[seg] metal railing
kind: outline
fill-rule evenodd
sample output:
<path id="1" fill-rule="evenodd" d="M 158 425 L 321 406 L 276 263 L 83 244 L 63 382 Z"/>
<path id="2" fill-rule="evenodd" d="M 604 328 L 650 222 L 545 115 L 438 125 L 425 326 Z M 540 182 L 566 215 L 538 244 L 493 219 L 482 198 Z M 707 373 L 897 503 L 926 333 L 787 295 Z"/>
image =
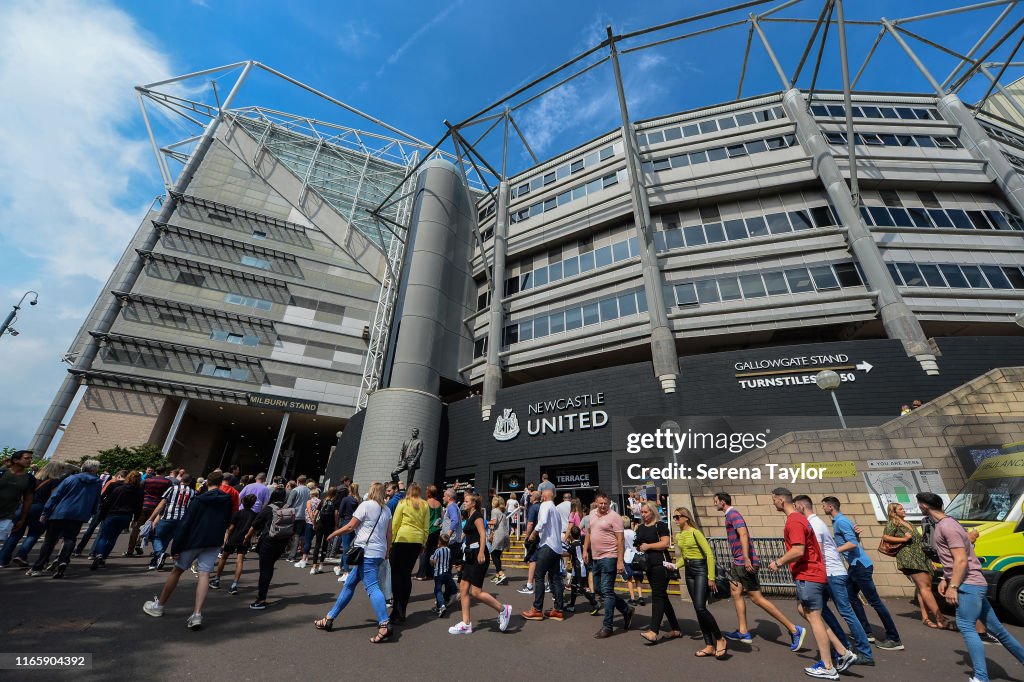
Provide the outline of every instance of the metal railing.
<path id="1" fill-rule="evenodd" d="M 753 549 L 759 560 L 761 569 L 758 573 L 758 578 L 764 594 L 769 595 L 793 596 L 795 589 L 795 584 L 789 567 L 784 567 L 775 572 L 766 569 L 768 564 L 784 555 L 786 551 L 783 538 L 751 538 Z M 732 555 L 727 538 L 723 537 L 713 537 L 708 540 L 716 559 L 716 573 L 725 576 L 729 575 L 733 564 Z"/>

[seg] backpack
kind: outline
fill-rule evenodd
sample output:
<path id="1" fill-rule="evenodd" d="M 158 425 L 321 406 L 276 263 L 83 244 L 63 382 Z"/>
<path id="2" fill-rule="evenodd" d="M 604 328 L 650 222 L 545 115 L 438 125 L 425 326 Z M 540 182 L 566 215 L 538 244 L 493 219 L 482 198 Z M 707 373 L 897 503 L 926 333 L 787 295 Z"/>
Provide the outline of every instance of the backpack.
<path id="1" fill-rule="evenodd" d="M 268 537 L 275 540 L 291 538 L 294 534 L 294 526 L 296 519 L 296 509 L 288 507 L 274 507 L 271 523 L 268 532 Z"/>
<path id="2" fill-rule="evenodd" d="M 335 513 L 337 509 L 333 499 L 324 502 L 318 510 L 317 515 L 316 528 L 321 529 L 329 528 L 333 526 Z"/>
<path id="3" fill-rule="evenodd" d="M 926 557 L 931 561 L 935 563 L 940 563 L 940 558 L 936 546 L 935 534 L 936 524 L 927 514 L 921 521 L 922 538 L 921 543 L 922 549 Z"/>

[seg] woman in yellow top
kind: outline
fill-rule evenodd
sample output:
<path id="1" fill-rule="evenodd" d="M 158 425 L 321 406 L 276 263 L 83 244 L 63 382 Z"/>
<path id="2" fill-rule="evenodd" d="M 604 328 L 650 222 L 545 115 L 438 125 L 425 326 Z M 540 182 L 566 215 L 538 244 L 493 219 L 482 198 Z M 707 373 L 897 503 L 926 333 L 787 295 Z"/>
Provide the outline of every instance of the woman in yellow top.
<path id="1" fill-rule="evenodd" d="M 412 573 L 416 560 L 422 552 L 428 538 L 430 519 L 430 507 L 421 497 L 421 486 L 414 482 L 409 488 L 406 497 L 399 502 L 395 509 L 392 524 L 393 542 L 390 557 L 392 576 L 393 608 L 390 621 L 400 623 L 404 621 L 412 587 Z"/>
<path id="2" fill-rule="evenodd" d="M 680 529 L 675 538 L 679 558 L 676 564 L 677 568 L 684 569 L 685 582 L 706 644 L 704 648 L 694 653 L 698 657 L 706 657 L 713 656 L 718 659 L 724 658 L 727 651 L 727 641 L 723 636 L 715 619 L 707 607 L 708 590 L 716 591 L 714 554 L 701 530 L 694 524 L 691 512 L 687 508 L 677 507 L 672 517 Z"/>

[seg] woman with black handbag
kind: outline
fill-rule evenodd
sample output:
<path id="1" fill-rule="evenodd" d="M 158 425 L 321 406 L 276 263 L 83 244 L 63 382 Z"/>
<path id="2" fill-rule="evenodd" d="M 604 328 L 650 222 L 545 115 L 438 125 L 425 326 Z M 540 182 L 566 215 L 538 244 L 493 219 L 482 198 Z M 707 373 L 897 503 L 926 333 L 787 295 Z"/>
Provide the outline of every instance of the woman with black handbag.
<path id="1" fill-rule="evenodd" d="M 687 590 L 694 607 L 699 625 L 703 635 L 706 646 L 694 654 L 698 657 L 706 657 L 713 656 L 717 659 L 723 659 L 727 651 L 727 641 L 723 636 L 715 618 L 707 608 L 708 591 L 715 592 L 717 588 L 716 583 L 714 555 L 704 535 L 694 522 L 690 510 L 678 506 L 674 511 L 672 518 L 677 523 L 679 530 L 675 539 L 680 554 L 675 567 L 684 569 Z"/>
<path id="2" fill-rule="evenodd" d="M 636 549 L 645 556 L 648 581 L 652 592 L 652 614 L 650 628 L 641 634 L 646 644 L 655 644 L 659 642 L 659 633 L 663 617 L 668 619 L 671 630 L 667 639 L 674 639 L 682 637 L 677 619 L 667 593 L 668 571 L 664 564 L 668 562 L 668 549 L 671 543 L 668 525 L 660 519 L 657 503 L 646 501 L 641 508 L 641 522 L 636 531 Z"/>
<path id="3" fill-rule="evenodd" d="M 352 519 L 327 539 L 355 531 L 355 540 L 347 555 L 348 561 L 352 569 L 333 607 L 325 617 L 314 622 L 316 629 L 329 631 L 333 629 L 333 622 L 350 601 L 358 584 L 362 580 L 378 622 L 378 633 L 369 641 L 379 643 L 390 638 L 392 631 L 384 596 L 379 585 L 378 575 L 379 567 L 391 552 L 392 534 L 391 513 L 385 504 L 384 485 L 377 481 L 370 485 L 367 497 L 353 512 Z"/>

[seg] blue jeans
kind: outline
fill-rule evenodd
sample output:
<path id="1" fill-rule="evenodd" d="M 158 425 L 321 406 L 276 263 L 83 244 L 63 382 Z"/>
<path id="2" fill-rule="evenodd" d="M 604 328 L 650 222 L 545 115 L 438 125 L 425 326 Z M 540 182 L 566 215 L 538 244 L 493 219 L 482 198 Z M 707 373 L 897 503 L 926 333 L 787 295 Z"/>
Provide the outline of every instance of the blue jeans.
<path id="1" fill-rule="evenodd" d="M 980 620 L 984 623 L 989 634 L 997 638 L 1004 647 L 1020 662 L 1024 665 L 1024 648 L 1005 628 L 999 620 L 986 597 L 987 587 L 975 585 L 965 584 L 958 588 L 959 603 L 956 612 L 956 621 L 965 642 L 971 659 L 974 677 L 983 682 L 989 682 L 984 647 L 976 629 L 976 621 Z"/>
<path id="2" fill-rule="evenodd" d="M 384 558 L 364 558 L 363 563 L 352 569 L 334 605 L 328 614 L 328 618 L 335 619 L 351 600 L 356 587 L 360 581 L 365 581 L 364 587 L 369 597 L 379 624 L 388 622 L 386 602 L 378 581 L 378 571 Z"/>
<path id="3" fill-rule="evenodd" d="M 853 638 L 857 654 L 868 660 L 872 659 L 871 647 L 868 641 L 866 632 L 855 612 L 849 598 L 849 575 L 838 575 L 836 576 L 828 576 L 828 582 L 831 596 L 840 615 L 846 623 Z M 845 641 L 843 646 L 847 646 Z"/>
<path id="4" fill-rule="evenodd" d="M 603 628 L 610 630 L 613 629 L 614 612 L 617 608 L 624 616 L 628 611 L 629 607 L 624 599 L 617 595 L 614 589 L 616 577 L 616 558 L 612 557 L 594 560 L 592 570 L 595 589 L 603 600 L 604 611 Z"/>
<path id="5" fill-rule="evenodd" d="M 347 572 L 351 570 L 351 568 L 348 563 L 347 555 L 352 543 L 354 537 L 354 533 L 347 533 L 341 536 L 342 547 L 341 560 L 341 567 L 343 571 Z"/>
<path id="6" fill-rule="evenodd" d="M 855 613 L 865 632 L 870 632 L 871 628 L 863 607 L 858 598 L 859 593 L 863 592 L 866 599 L 879 616 L 886 633 L 886 639 L 897 642 L 901 641 L 897 628 L 887 608 L 879 596 L 873 581 L 873 567 L 865 567 L 859 564 L 853 564 L 848 567 L 849 575 L 849 581 L 847 587 L 849 600 Z"/>
<path id="7" fill-rule="evenodd" d="M 554 609 L 562 612 L 564 587 L 561 572 L 561 555 L 556 552 L 546 545 L 541 545 L 537 551 L 534 590 L 534 598 L 533 605 L 535 609 L 539 610 L 543 608 L 545 589 L 545 575 L 549 580 L 554 603 Z"/>
<path id="8" fill-rule="evenodd" d="M 99 536 L 94 547 L 94 553 L 98 558 L 105 559 L 108 557 L 114 546 L 119 535 L 129 527 L 133 519 L 132 514 L 113 514 L 108 516 L 103 522 L 101 527 Z"/>
<path id="9" fill-rule="evenodd" d="M 159 557 L 162 553 L 166 552 L 171 542 L 181 520 L 168 520 L 162 519 L 157 523 L 154 534 L 153 545 L 154 556 Z"/>
<path id="10" fill-rule="evenodd" d="M 26 559 L 32 548 L 45 531 L 45 525 L 38 521 L 44 507 L 43 503 L 31 505 L 26 525 L 17 531 L 10 534 L 0 551 L 0 566 L 5 566 L 9 564 L 14 555 L 16 547 L 21 538 L 25 538 L 17 552 L 17 556 L 22 559 Z"/>
<path id="11" fill-rule="evenodd" d="M 450 571 L 438 576 L 434 576 L 434 594 L 438 607 L 444 605 L 454 595 L 458 593 L 458 589 L 453 580 Z"/>

